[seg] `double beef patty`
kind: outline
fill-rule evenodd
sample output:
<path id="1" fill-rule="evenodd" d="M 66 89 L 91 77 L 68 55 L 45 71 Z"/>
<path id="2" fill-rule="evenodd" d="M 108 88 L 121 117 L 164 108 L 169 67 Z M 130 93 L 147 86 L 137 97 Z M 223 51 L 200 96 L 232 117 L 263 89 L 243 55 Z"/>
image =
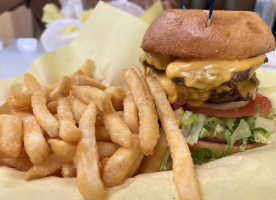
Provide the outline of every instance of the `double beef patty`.
<path id="1" fill-rule="evenodd" d="M 238 101 L 247 101 L 252 100 L 252 95 L 249 93 L 244 97 L 238 92 L 236 83 L 243 80 L 248 80 L 249 76 L 250 69 L 238 72 L 234 72 L 230 80 L 222 84 L 227 86 L 231 89 L 228 91 L 224 91 L 221 93 L 219 93 L 215 90 L 211 90 L 210 93 L 208 100 L 205 102 L 212 103 L 219 103 L 217 104 L 224 103 Z M 157 73 L 164 73 L 164 71 L 156 69 L 153 65 L 151 65 L 145 60 L 143 60 L 142 63 L 143 65 L 148 67 L 152 69 Z M 181 86 L 185 86 L 185 82 L 184 78 L 173 78 L 172 81 Z M 259 83 L 256 83 L 255 79 L 252 78 L 248 81 L 250 81 L 256 85 L 257 88 L 258 84 Z M 267 57 L 265 61 L 266 63 L 267 61 Z"/>
<path id="2" fill-rule="evenodd" d="M 233 74 L 230 80 L 222 84 L 227 86 L 231 89 L 228 91 L 224 91 L 220 93 L 219 93 L 215 90 L 211 90 L 210 93 L 208 100 L 205 102 L 212 103 L 224 103 L 238 101 L 247 101 L 252 100 L 252 95 L 249 93 L 244 97 L 238 92 L 236 83 L 245 80 L 247 80 L 253 83 L 257 88 L 257 84 L 254 78 L 249 79 L 249 75 L 250 69 L 247 70 L 238 72 L 233 73 Z M 185 83 L 184 78 L 173 78 L 175 79 L 171 79 L 177 84 L 183 86 L 185 86 Z"/>

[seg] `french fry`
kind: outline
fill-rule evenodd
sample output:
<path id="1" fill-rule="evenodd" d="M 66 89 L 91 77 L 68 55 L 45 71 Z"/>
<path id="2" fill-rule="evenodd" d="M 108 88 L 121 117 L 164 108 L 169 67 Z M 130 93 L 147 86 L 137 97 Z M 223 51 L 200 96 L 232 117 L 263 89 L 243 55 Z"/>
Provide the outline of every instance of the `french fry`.
<path id="1" fill-rule="evenodd" d="M 54 114 L 58 113 L 57 112 L 58 101 L 51 101 L 51 102 L 47 104 L 47 108 L 50 112 L 50 113 Z"/>
<path id="2" fill-rule="evenodd" d="M 49 155 L 49 150 L 48 145 L 43 135 L 43 133 L 38 123 L 33 115 L 25 113 L 17 113 L 17 114 L 21 119 L 23 123 L 24 137 L 24 147 L 26 152 L 30 158 L 31 162 L 35 164 L 37 164 L 41 162 L 46 159 Z"/>
<path id="3" fill-rule="evenodd" d="M 94 62 L 92 60 L 88 59 L 85 60 L 85 61 L 81 66 L 79 70 L 81 74 L 87 76 L 91 77 L 93 68 L 94 68 Z"/>
<path id="4" fill-rule="evenodd" d="M 103 90 L 107 89 L 105 88 L 107 87 L 97 81 L 87 76 L 82 75 L 78 75 L 74 78 L 73 83 L 74 85 L 85 86 L 89 86 L 93 87 Z"/>
<path id="5" fill-rule="evenodd" d="M 72 109 L 74 116 L 75 119 L 77 123 L 78 123 L 80 119 L 82 114 L 86 108 L 87 106 L 88 105 L 82 102 L 82 101 L 77 98 L 73 96 L 71 96 L 70 101 Z"/>
<path id="6" fill-rule="evenodd" d="M 104 186 L 101 180 L 100 175 L 99 159 L 97 149 L 95 134 L 96 109 L 95 103 L 91 102 L 87 107 L 82 116 L 79 123 L 79 127 L 83 136 L 77 146 L 76 157 L 76 161 L 75 165 L 77 169 L 77 181 L 79 190 L 85 199 L 92 199 L 90 200 L 96 199 L 94 200 L 102 199 L 104 192 Z"/>
<path id="7" fill-rule="evenodd" d="M 144 77 L 141 71 L 138 67 L 133 65 L 134 66 L 129 67 L 134 70 L 139 77 L 143 85 L 146 95 L 150 98 L 152 98 L 151 95 L 151 94 L 148 87 Z"/>
<path id="8" fill-rule="evenodd" d="M 175 115 L 178 123 L 179 128 L 180 127 L 182 122 L 182 118 L 184 114 L 184 111 L 183 107 L 179 107 L 178 109 L 174 110 Z"/>
<path id="9" fill-rule="evenodd" d="M 104 127 L 100 127 L 102 126 L 98 127 L 96 126 L 95 132 L 96 140 L 98 141 L 102 141 L 107 142 L 111 141 L 109 134 L 106 128 Z"/>
<path id="10" fill-rule="evenodd" d="M 7 97 L 7 102 L 13 109 L 17 110 L 30 111 L 32 109 L 31 104 L 31 98 L 33 93 L 29 91 L 18 91 Z"/>
<path id="11" fill-rule="evenodd" d="M 60 125 L 59 130 L 59 135 L 64 141 L 69 142 L 78 142 L 81 136 L 81 132 L 80 131 L 76 125 L 73 114 L 72 108 L 68 98 L 59 98 L 58 101 L 57 113 Z"/>
<path id="12" fill-rule="evenodd" d="M 124 112 L 124 111 L 117 111 L 117 113 L 123 120 Z"/>
<path id="13" fill-rule="evenodd" d="M 116 111 L 122 111 L 123 109 L 123 102 L 126 95 L 126 90 L 124 88 L 120 87 L 108 87 L 105 91 L 107 92 L 110 97 L 112 104 Z"/>
<path id="14" fill-rule="evenodd" d="M 131 141 L 132 133 L 117 112 L 115 112 L 108 114 L 104 115 L 104 119 L 103 117 L 105 127 L 107 130 L 112 141 L 117 144 L 124 147 L 129 148 L 131 147 Z"/>
<path id="15" fill-rule="evenodd" d="M 140 153 L 130 169 L 128 175 L 128 177 L 132 177 L 136 175 L 139 171 L 140 166 L 144 157 L 144 154 L 142 153 Z"/>
<path id="16" fill-rule="evenodd" d="M 16 158 L 11 157 L 6 155 L 0 151 L 0 166 L 5 166 L 18 169 L 18 170 L 23 171 L 28 171 L 33 165 L 26 153 L 25 151 L 21 150 L 21 151 L 18 157 Z"/>
<path id="17" fill-rule="evenodd" d="M 56 86 L 51 90 L 48 93 L 48 102 L 58 100 L 58 97 L 63 97 L 68 96 L 70 91 L 70 87 L 72 82 L 71 78 L 70 78 L 67 76 L 63 76 L 58 82 Z"/>
<path id="18" fill-rule="evenodd" d="M 99 160 L 101 160 L 105 158 L 105 157 L 109 157 L 113 155 L 113 153 L 117 150 L 118 146 L 117 144 L 109 142 L 97 142 L 98 153 L 99 155 Z"/>
<path id="19" fill-rule="evenodd" d="M 111 103 L 110 99 L 107 93 L 97 88 L 96 88 L 89 86 L 79 86 L 73 85 L 71 88 L 72 94 L 79 99 L 87 104 L 88 104 L 93 101 L 94 101 L 99 111 L 105 113 L 109 113 L 114 110 Z"/>
<path id="20" fill-rule="evenodd" d="M 47 108 L 46 103 L 46 96 L 43 90 L 39 90 L 33 93 L 32 100 L 33 113 L 36 118 L 36 119 L 42 128 L 42 129 L 46 131 L 47 134 L 51 137 L 56 137 L 58 136 L 59 124 L 55 117 L 51 114 Z"/>
<path id="21" fill-rule="evenodd" d="M 73 164 L 64 164 L 63 163 L 61 172 L 63 177 L 66 178 L 76 177 L 76 170 Z"/>
<path id="22" fill-rule="evenodd" d="M 126 148 L 122 147 L 118 148 L 114 154 L 109 158 L 103 170 L 103 181 L 105 185 L 105 186 L 110 187 L 116 186 L 120 184 L 126 180 L 130 175 L 130 170 L 132 169 L 133 165 L 136 161 L 142 154 L 139 149 L 139 142 L 138 135 L 134 134 L 132 136 L 132 143 L 131 148 Z M 134 171 L 133 169 L 132 172 Z"/>
<path id="23" fill-rule="evenodd" d="M 73 144 L 57 139 L 49 139 L 48 141 L 51 146 L 52 149 L 54 153 L 64 161 L 66 162 L 73 161 L 75 154 L 76 150 L 76 146 L 77 145 Z"/>
<path id="24" fill-rule="evenodd" d="M 24 82 L 27 89 L 29 91 L 33 92 L 40 89 L 41 87 L 40 83 L 37 80 L 32 74 L 28 73 L 24 73 Z"/>
<path id="25" fill-rule="evenodd" d="M 74 77 L 76 77 L 78 75 L 84 75 L 90 77 L 91 77 L 93 68 L 94 68 L 94 62 L 92 60 L 88 59 L 85 60 L 85 61 L 77 71 L 73 73 L 68 75 L 70 78 L 74 79 Z"/>
<path id="26" fill-rule="evenodd" d="M 19 156 L 21 149 L 23 140 L 23 136 L 22 123 L 19 117 L 14 115 L 7 114 L 3 114 L 1 115 L 0 116 L 0 151 L 1 151 L 7 155 L 12 157 L 15 158 Z"/>
<path id="27" fill-rule="evenodd" d="M 154 148 L 157 143 L 159 136 L 159 131 L 158 118 L 152 98 L 148 93 L 145 87 L 141 78 L 134 69 L 128 68 L 123 71 L 123 74 L 129 86 L 133 96 L 133 98 L 138 110 L 140 127 L 139 128 L 139 143 L 141 151 L 146 155 L 152 154 Z"/>
<path id="28" fill-rule="evenodd" d="M 103 177 L 103 170 L 105 166 L 108 161 L 108 159 L 110 158 L 106 157 L 100 161 L 100 176 Z"/>
<path id="29" fill-rule="evenodd" d="M 123 107 L 124 112 L 123 119 L 124 121 L 127 125 L 133 134 L 134 133 L 139 133 L 139 124 L 138 113 L 137 108 L 135 104 L 132 96 L 130 92 L 128 92 L 124 100 L 123 105 L 124 109 Z"/>
<path id="30" fill-rule="evenodd" d="M 61 170 L 63 162 L 62 161 L 58 156 L 54 154 L 50 154 L 44 161 L 40 163 L 35 165 L 29 170 L 27 172 L 24 177 L 26 181 L 44 177 L 51 175 Z"/>
<path id="31" fill-rule="evenodd" d="M 184 200 L 196 200 L 201 198 L 198 181 L 197 181 L 192 159 L 188 146 L 184 137 L 181 133 L 181 131 L 178 126 L 177 120 L 168 100 L 165 92 L 161 86 L 156 78 L 146 77 L 146 80 L 149 87 L 150 91 L 153 96 L 159 117 L 160 117 L 162 129 L 164 130 L 166 137 L 170 150 L 173 161 L 173 168 L 174 180 L 178 194 L 179 198 Z"/>
<path id="32" fill-rule="evenodd" d="M 103 115 L 99 112 L 97 112 L 96 123 L 96 127 L 103 127 L 104 125 L 103 119 Z"/>
<path id="33" fill-rule="evenodd" d="M 160 129 L 160 137 L 157 144 L 154 149 L 154 153 L 151 155 L 147 157 L 145 157 L 140 167 L 140 169 L 139 173 L 144 174 L 142 173 L 146 173 L 157 172 L 158 171 L 161 164 L 168 149 L 168 147 L 165 135 L 162 129 Z"/>

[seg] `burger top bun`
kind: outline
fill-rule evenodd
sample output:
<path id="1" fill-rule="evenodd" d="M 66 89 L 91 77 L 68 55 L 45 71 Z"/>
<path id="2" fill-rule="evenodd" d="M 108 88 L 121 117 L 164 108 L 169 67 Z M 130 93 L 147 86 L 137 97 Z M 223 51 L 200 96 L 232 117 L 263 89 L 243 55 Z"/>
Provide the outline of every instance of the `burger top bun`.
<path id="1" fill-rule="evenodd" d="M 213 11 L 211 25 L 207 28 L 208 11 L 200 10 L 193 10 L 171 9 L 162 13 L 149 27 L 144 36 L 142 44 L 142 49 L 145 51 L 185 58 L 196 58 L 200 59 L 209 58 L 242 58 L 253 57 L 271 51 L 275 49 L 275 40 L 269 28 L 256 13 L 245 11 Z"/>

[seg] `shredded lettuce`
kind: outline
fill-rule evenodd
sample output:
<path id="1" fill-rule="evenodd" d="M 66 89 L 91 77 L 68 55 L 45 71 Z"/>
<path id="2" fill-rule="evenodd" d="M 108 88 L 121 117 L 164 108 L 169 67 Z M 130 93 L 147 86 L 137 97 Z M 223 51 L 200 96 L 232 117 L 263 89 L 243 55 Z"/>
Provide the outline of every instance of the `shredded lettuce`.
<path id="1" fill-rule="evenodd" d="M 189 136 L 189 132 L 190 132 L 192 126 L 190 125 L 186 126 L 181 126 L 181 131 L 185 138 Z"/>
<path id="2" fill-rule="evenodd" d="M 186 138 L 187 143 L 192 144 L 190 145 L 196 144 L 199 138 L 200 132 L 204 125 L 204 123 L 206 119 L 206 115 L 202 114 L 197 114 L 198 124 L 196 125 L 192 125 L 191 130 L 190 128 L 189 134 Z"/>
<path id="3" fill-rule="evenodd" d="M 213 160 L 221 158 L 226 156 L 230 154 L 228 153 L 223 153 L 219 155 L 215 154 L 213 151 L 208 148 L 201 148 L 203 149 L 199 149 L 201 150 L 197 152 L 193 152 L 192 155 L 193 160 L 195 164 L 203 164 Z"/>
<path id="4" fill-rule="evenodd" d="M 275 124 L 273 120 L 270 120 L 263 117 L 257 117 L 255 121 L 255 127 L 253 128 L 262 128 L 266 127 L 264 128 L 268 131 L 266 132 L 273 133 L 274 127 L 275 129 Z"/>
<path id="5" fill-rule="evenodd" d="M 243 138 L 243 143 L 239 146 L 240 148 L 241 153 L 242 152 L 246 150 L 247 142 L 248 138 Z"/>
<path id="6" fill-rule="evenodd" d="M 189 111 L 185 111 L 183 117 L 182 116 L 182 120 L 181 122 L 183 126 L 196 125 L 198 124 L 198 119 L 197 114 L 192 113 L 194 112 Z"/>
<path id="7" fill-rule="evenodd" d="M 225 131 L 225 127 L 222 125 L 218 124 L 218 126 L 217 124 L 214 130 L 214 135 L 215 137 L 220 135 L 223 136 Z"/>
<path id="8" fill-rule="evenodd" d="M 233 146 L 236 141 L 240 139 L 246 138 L 252 135 L 251 134 L 251 133 L 249 125 L 244 119 L 241 119 L 239 124 L 237 128 L 234 131 L 231 137 L 231 146 Z"/>
<path id="9" fill-rule="evenodd" d="M 168 159 L 170 155 L 170 150 L 168 149 L 165 155 L 163 160 L 160 165 L 159 170 L 160 171 L 166 171 L 167 169 L 167 165 Z"/>
<path id="10" fill-rule="evenodd" d="M 231 148 L 231 136 L 232 134 L 230 130 L 226 129 L 224 133 L 224 136 L 225 140 L 227 143 L 226 151 L 229 152 Z"/>
<path id="11" fill-rule="evenodd" d="M 276 127 L 273 118 L 275 115 L 273 109 L 270 114 L 266 115 L 257 112 L 255 115 L 251 116 L 239 117 L 235 118 L 213 117 L 201 114 L 197 114 L 186 110 L 182 118 L 182 123 L 181 127 L 182 133 L 185 137 L 187 142 L 192 145 L 197 143 L 198 139 L 202 139 L 206 137 L 213 137 L 220 138 L 225 140 L 227 144 L 224 155 L 230 154 L 231 147 L 237 142 L 240 143 L 240 151 L 245 151 L 248 141 L 260 143 L 265 144 L 270 144 L 274 142 L 276 136 L 273 132 Z M 201 164 L 208 161 L 221 157 L 221 155 L 216 155 L 209 149 L 205 149 L 193 154 L 192 155 L 195 162 Z"/>
<path id="12" fill-rule="evenodd" d="M 234 123 L 236 119 L 237 118 L 225 118 L 225 124 L 230 131 L 233 132 L 233 128 L 235 124 Z"/>
<path id="13" fill-rule="evenodd" d="M 275 134 L 269 134 L 269 136 L 267 137 L 261 132 L 254 132 L 254 138 L 255 142 L 265 144 L 272 144 L 274 142 L 275 138 Z"/>
<path id="14" fill-rule="evenodd" d="M 207 119 L 206 120 L 204 124 L 205 125 L 203 126 L 209 130 L 213 130 L 215 129 L 217 125 L 224 125 L 225 123 L 226 122 L 222 119 L 218 117 L 210 117 Z"/>
<path id="15" fill-rule="evenodd" d="M 200 139 L 204 138 L 208 136 L 208 130 L 204 128 L 203 127 L 200 131 L 199 138 Z"/>

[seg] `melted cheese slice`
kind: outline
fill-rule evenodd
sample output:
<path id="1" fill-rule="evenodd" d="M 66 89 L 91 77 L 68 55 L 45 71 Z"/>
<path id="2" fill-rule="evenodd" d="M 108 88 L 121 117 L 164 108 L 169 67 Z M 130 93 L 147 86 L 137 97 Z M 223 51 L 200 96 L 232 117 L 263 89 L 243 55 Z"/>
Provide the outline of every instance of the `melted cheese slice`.
<path id="1" fill-rule="evenodd" d="M 178 78 L 184 78 L 186 86 L 207 91 L 222 84 L 223 83 L 229 81 L 232 76 L 234 72 L 244 71 L 250 69 L 249 76 L 252 76 L 254 71 L 263 64 L 265 59 L 265 55 L 261 55 L 256 57 L 244 59 L 236 60 L 177 60 L 169 64 L 166 69 L 166 74 L 169 79 Z"/>
<path id="2" fill-rule="evenodd" d="M 201 104 L 209 98 L 210 90 L 215 90 L 219 93 L 232 89 L 225 85 L 221 86 L 221 84 L 230 80 L 234 72 L 244 71 L 250 69 L 248 79 L 237 84 L 237 89 L 243 97 L 244 97 L 251 93 L 253 100 L 256 94 L 256 85 L 248 80 L 252 78 L 256 69 L 264 63 L 265 58 L 265 54 L 255 57 L 243 59 L 229 60 L 205 59 L 196 60 L 194 59 L 178 59 L 171 57 L 147 52 L 144 58 L 145 58 L 148 63 L 160 70 L 164 70 L 166 74 L 158 74 L 157 76 L 161 85 L 167 93 L 170 103 L 174 103 L 178 99 L 183 98 L 190 104 L 195 106 Z M 176 84 L 171 80 L 175 78 L 183 78 L 186 87 Z"/>

